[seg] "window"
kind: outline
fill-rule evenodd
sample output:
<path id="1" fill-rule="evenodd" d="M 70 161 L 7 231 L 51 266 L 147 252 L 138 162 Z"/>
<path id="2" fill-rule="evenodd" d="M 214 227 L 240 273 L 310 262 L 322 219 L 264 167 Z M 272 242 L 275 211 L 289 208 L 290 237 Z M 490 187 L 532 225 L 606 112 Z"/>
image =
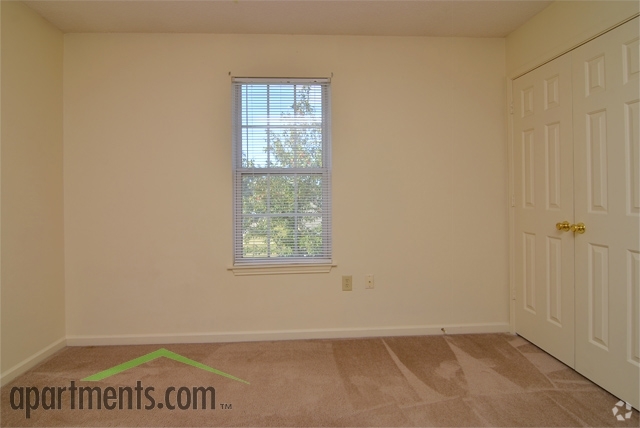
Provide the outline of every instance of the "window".
<path id="1" fill-rule="evenodd" d="M 330 143 L 330 89 L 328 79 L 265 79 L 233 78 L 234 259 L 234 265 L 251 264 L 298 264 L 331 262 Z"/>

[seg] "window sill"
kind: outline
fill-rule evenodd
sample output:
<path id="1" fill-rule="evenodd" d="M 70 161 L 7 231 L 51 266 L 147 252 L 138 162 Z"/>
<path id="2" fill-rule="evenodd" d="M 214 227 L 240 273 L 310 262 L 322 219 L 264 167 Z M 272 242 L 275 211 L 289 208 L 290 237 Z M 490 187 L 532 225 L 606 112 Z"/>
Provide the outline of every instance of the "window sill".
<path id="1" fill-rule="evenodd" d="M 237 276 L 258 275 L 294 274 L 326 273 L 330 272 L 332 268 L 338 265 L 331 263 L 310 263 L 308 264 L 283 264 L 271 265 L 261 264 L 253 265 L 249 264 L 245 265 L 238 265 L 227 268 Z"/>

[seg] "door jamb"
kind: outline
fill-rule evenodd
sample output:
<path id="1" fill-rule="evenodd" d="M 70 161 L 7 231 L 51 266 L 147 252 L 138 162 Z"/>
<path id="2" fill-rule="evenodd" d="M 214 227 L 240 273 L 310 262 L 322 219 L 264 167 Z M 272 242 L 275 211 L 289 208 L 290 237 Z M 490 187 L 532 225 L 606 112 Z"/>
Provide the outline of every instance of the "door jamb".
<path id="1" fill-rule="evenodd" d="M 514 174 L 514 169 L 513 150 L 514 138 L 513 131 L 514 127 L 513 122 L 514 109 L 513 90 L 513 78 L 507 78 L 506 83 L 508 121 L 507 122 L 507 136 L 509 143 L 507 147 L 508 177 L 508 196 L 507 200 L 508 212 L 508 238 L 509 258 L 508 262 L 509 266 L 509 319 L 510 333 L 515 335 L 516 331 L 515 306 L 516 292 L 515 286 L 516 282 L 515 273 L 515 209 Z"/>

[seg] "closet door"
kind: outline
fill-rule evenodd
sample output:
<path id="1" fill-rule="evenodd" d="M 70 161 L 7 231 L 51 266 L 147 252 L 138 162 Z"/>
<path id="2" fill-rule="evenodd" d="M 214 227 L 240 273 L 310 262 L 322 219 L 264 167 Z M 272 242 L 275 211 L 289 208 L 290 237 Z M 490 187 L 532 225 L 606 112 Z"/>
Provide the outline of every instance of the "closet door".
<path id="1" fill-rule="evenodd" d="M 576 49 L 572 54 L 575 163 L 575 222 L 585 224 L 584 233 L 575 233 L 576 341 L 576 370 L 638 409 L 640 402 L 640 308 L 640 153 L 639 138 L 640 104 L 639 24 L 637 18 Z"/>
<path id="2" fill-rule="evenodd" d="M 573 219 L 573 160 L 572 125 L 571 57 L 565 55 L 515 80 L 513 88 L 514 112 L 514 144 L 515 248 L 516 305 L 515 324 L 517 333 L 573 368 L 574 361 L 574 237 L 568 228 Z M 566 222 L 560 230 L 556 228 L 556 224 Z"/>

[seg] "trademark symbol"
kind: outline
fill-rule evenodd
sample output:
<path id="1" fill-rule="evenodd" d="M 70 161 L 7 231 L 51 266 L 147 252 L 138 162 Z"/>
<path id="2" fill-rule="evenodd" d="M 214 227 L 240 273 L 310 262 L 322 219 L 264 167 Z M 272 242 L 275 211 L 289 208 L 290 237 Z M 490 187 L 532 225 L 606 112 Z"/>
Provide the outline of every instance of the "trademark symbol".
<path id="1" fill-rule="evenodd" d="M 220 403 L 220 408 L 224 410 L 232 410 L 232 404 L 230 403 Z"/>

